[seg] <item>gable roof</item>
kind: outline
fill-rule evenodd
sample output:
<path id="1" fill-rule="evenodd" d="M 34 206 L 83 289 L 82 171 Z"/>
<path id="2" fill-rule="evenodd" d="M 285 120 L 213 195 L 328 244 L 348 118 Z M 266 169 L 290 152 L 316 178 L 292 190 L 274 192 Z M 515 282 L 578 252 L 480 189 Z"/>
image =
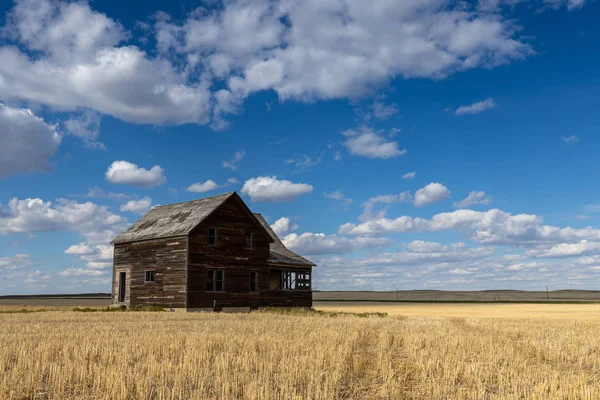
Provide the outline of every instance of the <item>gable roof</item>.
<path id="1" fill-rule="evenodd" d="M 251 217 L 255 218 L 254 214 L 247 208 L 237 193 L 234 191 L 214 196 L 186 202 L 154 207 L 146 214 L 113 240 L 111 244 L 130 242 L 187 235 L 197 226 L 229 199 L 236 196 Z"/>
<path id="2" fill-rule="evenodd" d="M 268 262 L 279 264 L 286 264 L 300 266 L 315 266 L 317 265 L 286 248 L 279 238 L 261 214 L 253 213 L 274 241 L 270 245 L 270 254 Z"/>

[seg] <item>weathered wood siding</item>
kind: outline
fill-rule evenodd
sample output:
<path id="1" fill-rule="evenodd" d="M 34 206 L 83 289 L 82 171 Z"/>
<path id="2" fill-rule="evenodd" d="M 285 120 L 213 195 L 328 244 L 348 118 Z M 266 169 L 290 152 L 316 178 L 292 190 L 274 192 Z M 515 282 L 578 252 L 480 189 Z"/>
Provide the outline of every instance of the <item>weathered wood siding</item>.
<path id="1" fill-rule="evenodd" d="M 128 243 L 116 244 L 114 254 L 113 283 L 113 304 L 118 304 L 118 272 L 127 271 L 126 305 L 134 307 L 141 306 L 156 306 L 182 308 L 186 306 L 186 274 L 187 252 L 187 237 L 158 239 Z M 155 271 L 155 282 L 145 282 L 145 274 L 147 270 Z"/>
<path id="2" fill-rule="evenodd" d="M 270 238 L 263 230 L 260 224 L 246 212 L 236 199 L 232 198 L 225 203 L 212 215 L 195 229 L 189 236 L 188 293 L 187 304 L 189 308 L 199 308 L 212 307 L 215 300 L 218 307 L 255 307 L 273 305 L 297 305 L 309 308 L 312 304 L 312 292 L 294 293 L 284 291 L 274 292 L 269 290 L 269 267 L 266 261 L 268 259 Z M 207 269 L 222 269 L 225 275 L 223 292 L 207 292 Z M 250 271 L 258 271 L 258 293 L 250 293 Z M 208 245 L 208 230 L 211 226 L 217 228 L 217 243 L 214 247 Z M 253 232 L 253 249 L 246 249 L 246 234 L 247 230 Z"/>

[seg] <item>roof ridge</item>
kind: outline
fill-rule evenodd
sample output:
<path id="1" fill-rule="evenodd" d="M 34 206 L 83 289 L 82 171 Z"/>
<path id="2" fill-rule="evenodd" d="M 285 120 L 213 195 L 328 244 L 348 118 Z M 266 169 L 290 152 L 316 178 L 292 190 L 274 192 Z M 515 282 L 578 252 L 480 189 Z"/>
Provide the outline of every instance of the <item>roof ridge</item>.
<path id="1" fill-rule="evenodd" d="M 221 196 L 230 195 L 238 192 L 234 191 L 227 192 L 207 197 L 204 197 L 192 200 L 167 204 L 153 207 L 154 208 L 158 208 L 167 207 L 180 204 L 190 203 L 196 201 L 205 200 Z"/>

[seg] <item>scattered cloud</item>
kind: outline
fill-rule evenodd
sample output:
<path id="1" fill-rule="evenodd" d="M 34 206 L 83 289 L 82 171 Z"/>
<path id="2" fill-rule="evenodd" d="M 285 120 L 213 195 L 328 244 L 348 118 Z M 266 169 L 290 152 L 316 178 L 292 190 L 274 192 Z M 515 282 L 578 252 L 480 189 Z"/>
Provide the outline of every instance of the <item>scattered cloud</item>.
<path id="1" fill-rule="evenodd" d="M 386 104 L 385 101 L 387 96 L 381 95 L 377 95 L 371 104 L 366 106 L 355 109 L 355 113 L 367 124 L 373 120 L 384 121 L 395 115 L 399 115 L 398 107 L 396 103 Z"/>
<path id="2" fill-rule="evenodd" d="M 369 266 L 373 267 L 390 266 L 417 266 L 430 265 L 433 263 L 442 263 L 446 264 L 455 263 L 459 263 L 486 258 L 493 254 L 494 249 L 490 247 L 467 248 L 463 242 L 446 245 L 433 242 L 413 241 L 406 246 L 407 251 L 391 252 L 384 252 L 356 258 L 330 258 L 320 264 L 328 267 L 337 266 L 344 266 L 347 268 Z"/>
<path id="3" fill-rule="evenodd" d="M 221 7 L 195 10 L 183 18 L 174 18 L 164 13 L 157 13 L 149 29 L 154 35 L 144 50 L 136 46 L 136 38 L 114 19 L 91 8 L 91 3 L 44 0 L 18 0 L 9 12 L 3 29 L 7 32 L 5 43 L 0 49 L 2 84 L 0 94 L 3 98 L 42 104 L 55 109 L 71 111 L 87 109 L 133 123 L 164 125 L 207 124 L 216 129 L 227 127 L 226 115 L 239 113 L 244 100 L 254 92 L 273 90 L 281 100 L 309 101 L 360 97 L 373 92 L 395 78 L 421 78 L 442 79 L 453 74 L 475 68 L 491 68 L 525 58 L 535 52 L 521 35 L 510 13 L 481 12 L 482 7 L 469 7 L 459 3 L 442 6 L 437 2 L 404 4 L 376 2 L 367 9 L 357 3 L 347 1 L 298 4 L 280 0 L 251 2 L 230 0 Z M 395 107 L 376 103 L 372 113 L 382 119 L 396 114 Z M 552 1 L 551 5 L 566 4 L 570 10 L 583 6 L 585 0 Z"/>
<path id="4" fill-rule="evenodd" d="M 227 181 L 228 184 L 239 184 L 239 182 L 237 178 L 233 177 L 231 179 L 230 177 Z"/>
<path id="5" fill-rule="evenodd" d="M 291 223 L 289 218 L 287 217 L 283 217 L 279 219 L 272 224 L 271 223 L 271 227 L 276 234 L 280 237 L 284 234 L 295 230 L 298 228 L 298 225 L 294 223 Z"/>
<path id="6" fill-rule="evenodd" d="M 590 242 L 586 240 L 582 240 L 576 243 L 559 243 L 546 250 L 539 252 L 535 250 L 530 253 L 535 254 L 539 257 L 567 257 L 585 255 L 592 253 L 600 253 L 600 242 Z"/>
<path id="7" fill-rule="evenodd" d="M 222 164 L 223 168 L 232 169 L 230 170 L 236 171 L 237 169 L 237 165 L 243 158 L 245 154 L 245 150 L 239 150 L 241 151 L 237 151 L 231 159 L 222 161 Z"/>
<path id="8" fill-rule="evenodd" d="M 491 202 L 491 196 L 486 195 L 484 191 L 471 191 L 468 196 L 464 199 L 458 202 L 454 203 L 454 208 L 466 208 L 472 205 L 481 204 L 486 205 Z"/>
<path id="9" fill-rule="evenodd" d="M 213 181 L 209 179 L 202 183 L 194 183 L 187 188 L 187 192 L 202 193 L 207 192 L 216 189 L 220 187 L 218 184 Z"/>
<path id="10" fill-rule="evenodd" d="M 112 183 L 129 185 L 137 187 L 150 188 L 161 185 L 167 182 L 164 171 L 160 166 L 156 165 L 149 170 L 139 167 L 135 164 L 125 161 L 114 161 L 109 167 L 105 174 L 106 180 Z"/>
<path id="11" fill-rule="evenodd" d="M 590 218 L 589 216 L 582 214 L 578 214 L 573 217 L 573 219 L 578 220 L 586 220 Z"/>
<path id="12" fill-rule="evenodd" d="M 600 212 L 600 203 L 596 203 L 598 204 L 589 204 L 584 207 L 587 210 L 591 212 Z"/>
<path id="13" fill-rule="evenodd" d="M 383 218 L 387 211 L 387 207 L 375 212 L 374 209 L 377 204 L 386 204 L 388 205 L 396 203 L 406 203 L 410 202 L 414 199 L 409 191 L 405 191 L 400 193 L 396 195 L 382 195 L 369 198 L 366 202 L 362 204 L 363 212 L 361 216 L 359 216 L 359 220 L 364 222 L 375 219 Z"/>
<path id="14" fill-rule="evenodd" d="M 144 198 L 137 200 L 132 200 L 120 206 L 120 211 L 127 211 L 132 212 L 138 214 L 144 214 L 149 211 L 152 206 L 152 198 L 145 196 Z"/>
<path id="15" fill-rule="evenodd" d="M 588 0 L 568 0 L 567 2 L 567 6 L 569 11 L 576 9 L 582 8 Z M 545 0 L 547 1 L 549 0 Z"/>
<path id="16" fill-rule="evenodd" d="M 414 172 L 408 172 L 403 175 L 402 176 L 401 178 L 405 180 L 409 180 L 413 179 L 416 175 L 416 173 Z"/>
<path id="17" fill-rule="evenodd" d="M 450 191 L 443 185 L 437 182 L 433 182 L 420 189 L 415 193 L 414 200 L 414 204 L 416 207 L 420 207 L 435 203 L 441 201 L 450 197 Z"/>
<path id="18" fill-rule="evenodd" d="M 9 201 L 7 208 L 0 207 L 0 236 L 12 233 L 26 233 L 49 232 L 65 230 L 80 234 L 86 238 L 90 244 L 106 244 L 126 228 L 128 224 L 124 218 L 116 214 L 111 213 L 106 206 L 101 206 L 91 202 L 81 203 L 72 200 L 60 199 L 54 204 L 49 201 L 45 202 L 38 198 L 21 200 L 14 198 Z"/>
<path id="19" fill-rule="evenodd" d="M 296 158 L 289 158 L 284 161 L 285 164 L 291 164 L 296 167 L 295 172 L 303 171 L 307 171 L 317 165 L 321 163 L 322 159 L 323 153 L 322 153 L 313 158 L 305 154 L 300 157 Z"/>
<path id="20" fill-rule="evenodd" d="M 102 273 L 108 273 L 113 264 L 113 246 L 109 245 L 91 245 L 85 242 L 82 242 L 71 246 L 64 251 L 65 254 L 79 256 L 82 261 L 86 262 L 86 269 L 105 271 Z"/>
<path id="21" fill-rule="evenodd" d="M 14 256 L 6 257 L 0 257 L 0 272 L 13 271 L 18 271 L 28 267 L 32 265 L 32 262 L 30 258 L 29 254 L 15 254 Z"/>
<path id="22" fill-rule="evenodd" d="M 42 118 L 38 117 L 30 110 L 7 107 L 0 103 L 0 140 L 2 144 L 0 148 L 0 179 L 5 178 L 11 175 L 36 172 L 47 172 L 52 169 L 50 161 L 57 151 L 61 142 L 61 137 L 57 131 L 56 126 L 46 123 Z M 0 89 L 2 84 L 2 76 L 0 72 Z"/>
<path id="23" fill-rule="evenodd" d="M 449 272 L 450 274 L 459 275 L 468 275 L 472 274 L 472 272 L 468 270 L 464 269 L 457 268 L 450 271 Z"/>
<path id="24" fill-rule="evenodd" d="M 274 201 L 289 201 L 294 200 L 299 196 L 305 194 L 312 193 L 313 189 L 313 185 L 302 183 L 295 183 L 285 180 L 278 180 L 276 176 L 261 176 L 249 179 L 244 184 L 241 191 L 244 194 L 249 195 L 253 202 Z"/>
<path id="25" fill-rule="evenodd" d="M 490 98 L 485 99 L 485 100 L 474 103 L 470 105 L 461 106 L 455 110 L 455 115 L 476 114 L 495 107 L 497 106 L 494 99 Z"/>
<path id="26" fill-rule="evenodd" d="M 344 135 L 348 137 L 345 144 L 351 154 L 371 158 L 376 158 L 387 159 L 392 158 L 406 154 L 407 150 L 399 148 L 398 142 L 390 141 L 383 137 L 381 132 L 374 131 L 373 129 L 366 127 L 362 127 L 357 130 L 353 130 L 351 129 L 344 132 Z"/>
<path id="27" fill-rule="evenodd" d="M 451 212 L 435 214 L 431 219 L 415 218 L 406 215 L 395 219 L 382 218 L 357 224 L 347 223 L 340 226 L 339 233 L 343 234 L 366 235 L 380 235 L 392 233 L 411 232 L 435 232 L 453 230 L 461 233 L 471 240 L 486 244 L 527 245 L 561 243 L 576 243 L 582 240 L 595 241 L 600 241 L 600 230 L 588 227 L 579 229 L 569 227 L 563 228 L 542 224 L 542 218 L 536 215 L 528 214 L 521 214 L 513 215 L 498 209 L 492 209 L 484 212 L 462 209 Z"/>
<path id="28" fill-rule="evenodd" d="M 101 118 L 100 114 L 91 110 L 87 110 L 79 115 L 71 116 L 72 117 L 63 123 L 64 127 L 70 134 L 83 140 L 87 147 L 106 150 L 106 146 L 97 140 L 100 132 Z"/>
<path id="29" fill-rule="evenodd" d="M 311 233 L 307 232 L 300 235 L 293 233 L 286 236 L 283 240 L 284 245 L 289 248 L 302 254 L 311 255 L 336 254 L 343 254 L 390 245 L 391 240 L 386 238 L 377 238 L 363 237 L 351 238 L 335 235 L 326 235 L 322 233 Z"/>
<path id="30" fill-rule="evenodd" d="M 88 191 L 83 197 L 90 198 L 104 198 L 112 200 L 119 201 L 133 197 L 124 193 L 112 192 L 107 192 L 102 189 L 98 187 L 91 187 Z"/>
<path id="31" fill-rule="evenodd" d="M 27 273 L 24 282 L 28 284 L 33 286 L 37 286 L 43 288 L 47 287 L 47 284 L 45 282 L 52 278 L 52 276 L 47 274 L 40 270 L 36 270 Z"/>
<path id="32" fill-rule="evenodd" d="M 218 92 L 211 94 L 207 80 L 191 77 L 176 66 L 174 61 L 150 49 L 152 56 L 136 46 L 125 43 L 132 37 L 120 24 L 106 15 L 92 10 L 88 2 L 68 2 L 45 0 L 18 0 L 7 16 L 5 29 L 9 43 L 0 47 L 0 74 L 4 77 L 0 90 L 0 96 L 6 99 L 14 99 L 46 105 L 55 109 L 73 111 L 83 108 L 109 115 L 127 122 L 149 124 L 182 124 L 189 123 L 206 124 L 217 118 Z M 192 61 L 188 61 L 188 69 L 192 67 Z"/>
<path id="33" fill-rule="evenodd" d="M 339 201 L 342 206 L 346 209 L 353 203 L 352 199 L 345 196 L 344 193 L 339 190 L 330 193 L 325 192 L 324 195 L 327 198 L 333 199 Z"/>
<path id="34" fill-rule="evenodd" d="M 561 139 L 566 143 L 571 144 L 579 142 L 579 138 L 577 136 L 573 135 L 567 137 L 561 136 Z"/>
<path id="35" fill-rule="evenodd" d="M 399 114 L 399 109 L 398 111 L 397 106 L 395 103 L 387 105 L 385 103 L 377 101 L 373 103 L 372 109 L 372 113 L 373 117 L 379 120 L 386 120 L 390 117 Z"/>
<path id="36" fill-rule="evenodd" d="M 548 8 L 553 9 L 558 9 L 566 5 L 568 12 L 582 7 L 589 0 L 539 0 L 537 5 L 539 5 L 538 12 Z M 501 7 L 513 7 L 517 4 L 526 1 L 524 0 L 480 0 L 478 3 L 478 8 L 483 11 L 490 12 L 499 12 Z"/>
<path id="37" fill-rule="evenodd" d="M 64 277 L 71 277 L 92 276 L 90 277 L 96 276 L 100 276 L 105 275 L 105 272 L 100 270 L 88 269 L 71 267 L 66 269 L 59 272 L 59 276 Z"/>

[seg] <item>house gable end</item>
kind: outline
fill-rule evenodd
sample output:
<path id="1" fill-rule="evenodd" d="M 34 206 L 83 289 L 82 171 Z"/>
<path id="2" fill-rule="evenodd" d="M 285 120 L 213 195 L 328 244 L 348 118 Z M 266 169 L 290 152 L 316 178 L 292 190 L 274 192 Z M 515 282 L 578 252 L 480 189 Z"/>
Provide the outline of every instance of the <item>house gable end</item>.
<path id="1" fill-rule="evenodd" d="M 257 218 L 255 214 L 249 209 L 241 197 L 235 192 L 233 192 L 230 197 L 213 210 L 189 232 L 190 235 L 196 232 L 204 227 L 208 228 L 207 223 L 209 225 L 210 217 L 217 212 L 223 207 L 234 202 L 240 207 L 253 223 L 256 229 L 256 232 L 260 232 L 266 238 L 269 243 L 275 242 L 270 233 Z"/>

